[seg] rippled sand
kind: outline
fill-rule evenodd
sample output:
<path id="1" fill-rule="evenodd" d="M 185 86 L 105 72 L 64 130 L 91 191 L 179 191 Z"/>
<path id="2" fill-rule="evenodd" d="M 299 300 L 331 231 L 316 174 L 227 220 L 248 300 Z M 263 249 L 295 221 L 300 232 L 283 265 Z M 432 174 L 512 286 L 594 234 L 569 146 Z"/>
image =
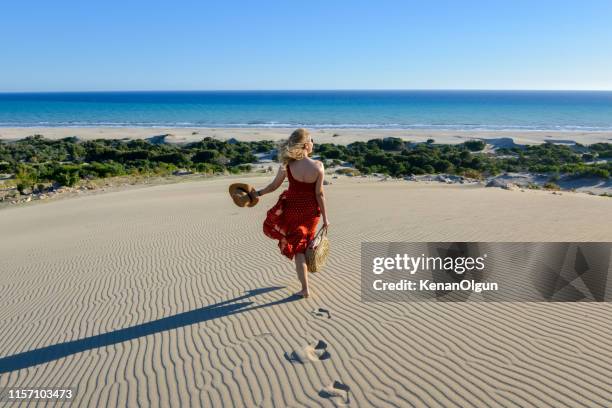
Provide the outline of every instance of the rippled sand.
<path id="1" fill-rule="evenodd" d="M 542 191 L 514 191 L 470 186 L 339 178 L 326 188 L 330 219 L 331 258 L 324 272 L 311 276 L 313 297 L 298 301 L 289 296 L 300 288 L 291 262 L 280 254 L 275 242 L 261 233 L 266 210 L 274 204 L 281 190 L 264 197 L 255 208 L 238 208 L 228 199 L 227 186 L 232 180 L 220 179 L 150 187 L 4 209 L 0 211 L 0 387 L 77 386 L 76 406 L 331 406 L 335 405 L 444 407 L 453 406 L 564 407 L 607 406 L 612 398 L 612 304 L 583 303 L 360 303 L 360 242 L 365 241 L 612 241 L 612 199 L 566 192 L 561 196 Z M 263 187 L 271 177 L 255 177 L 248 180 Z"/>

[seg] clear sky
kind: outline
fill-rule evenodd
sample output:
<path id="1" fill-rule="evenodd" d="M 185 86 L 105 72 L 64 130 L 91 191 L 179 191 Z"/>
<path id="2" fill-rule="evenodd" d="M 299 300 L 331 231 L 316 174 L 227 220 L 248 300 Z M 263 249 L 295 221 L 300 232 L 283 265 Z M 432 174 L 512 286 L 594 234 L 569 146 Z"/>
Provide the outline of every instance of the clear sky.
<path id="1" fill-rule="evenodd" d="M 612 89 L 612 0 L 550 0 L 362 1 L 309 0 L 191 1 L 120 0 L 78 1 L 53 0 L 32 1 L 3 1 L 0 5 L 0 91 L 303 89 Z"/>

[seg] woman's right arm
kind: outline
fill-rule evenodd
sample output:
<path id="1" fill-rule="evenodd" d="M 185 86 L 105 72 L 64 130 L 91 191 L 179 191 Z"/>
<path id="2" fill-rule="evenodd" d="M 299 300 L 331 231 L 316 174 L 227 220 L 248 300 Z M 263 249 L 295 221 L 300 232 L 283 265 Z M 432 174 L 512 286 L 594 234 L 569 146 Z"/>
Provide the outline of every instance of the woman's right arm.
<path id="1" fill-rule="evenodd" d="M 323 220 L 323 227 L 327 227 L 329 225 L 329 221 L 327 216 L 325 198 L 323 186 L 324 178 L 324 168 L 323 163 L 319 162 L 320 166 L 319 167 L 319 174 L 316 183 L 316 197 L 319 207 L 320 207 Z"/>
<path id="2" fill-rule="evenodd" d="M 283 182 L 286 176 L 286 172 L 285 168 L 283 164 L 281 164 L 276 175 L 275 179 L 268 185 L 262 189 L 257 191 L 258 195 L 261 196 L 268 193 L 275 191 Z"/>

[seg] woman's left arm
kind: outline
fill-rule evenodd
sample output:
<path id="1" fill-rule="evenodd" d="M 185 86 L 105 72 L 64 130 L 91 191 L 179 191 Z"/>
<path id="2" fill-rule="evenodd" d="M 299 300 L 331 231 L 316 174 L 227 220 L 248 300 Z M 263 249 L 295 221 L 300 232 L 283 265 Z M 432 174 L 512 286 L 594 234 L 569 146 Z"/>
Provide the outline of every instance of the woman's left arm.
<path id="1" fill-rule="evenodd" d="M 268 185 L 261 190 L 257 190 L 258 196 L 261 196 L 268 193 L 275 191 L 283 182 L 286 176 L 286 170 L 283 164 L 281 164 L 276 175 L 275 179 Z"/>

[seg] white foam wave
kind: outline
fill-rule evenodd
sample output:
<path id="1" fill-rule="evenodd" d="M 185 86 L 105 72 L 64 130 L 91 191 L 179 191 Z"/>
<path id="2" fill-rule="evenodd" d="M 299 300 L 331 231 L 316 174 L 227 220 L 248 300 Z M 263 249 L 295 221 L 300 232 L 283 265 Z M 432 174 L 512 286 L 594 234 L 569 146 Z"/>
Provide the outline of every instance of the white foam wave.
<path id="1" fill-rule="evenodd" d="M 99 127 L 126 128 L 134 127 L 159 128 L 285 128 L 306 127 L 314 129 L 381 129 L 404 130 L 428 130 L 451 131 L 521 131 L 590 132 L 603 132 L 612 131 L 612 126 L 545 125 L 536 126 L 518 125 L 456 124 L 424 124 L 372 123 L 320 123 L 294 122 L 290 123 L 278 122 L 221 123 L 177 122 L 108 122 L 102 121 L 98 122 L 84 121 L 51 122 L 47 121 L 33 122 L 0 122 L 0 127 L 21 127 L 25 128 L 32 127 L 71 127 L 75 128 L 80 127 L 90 128 Z"/>

